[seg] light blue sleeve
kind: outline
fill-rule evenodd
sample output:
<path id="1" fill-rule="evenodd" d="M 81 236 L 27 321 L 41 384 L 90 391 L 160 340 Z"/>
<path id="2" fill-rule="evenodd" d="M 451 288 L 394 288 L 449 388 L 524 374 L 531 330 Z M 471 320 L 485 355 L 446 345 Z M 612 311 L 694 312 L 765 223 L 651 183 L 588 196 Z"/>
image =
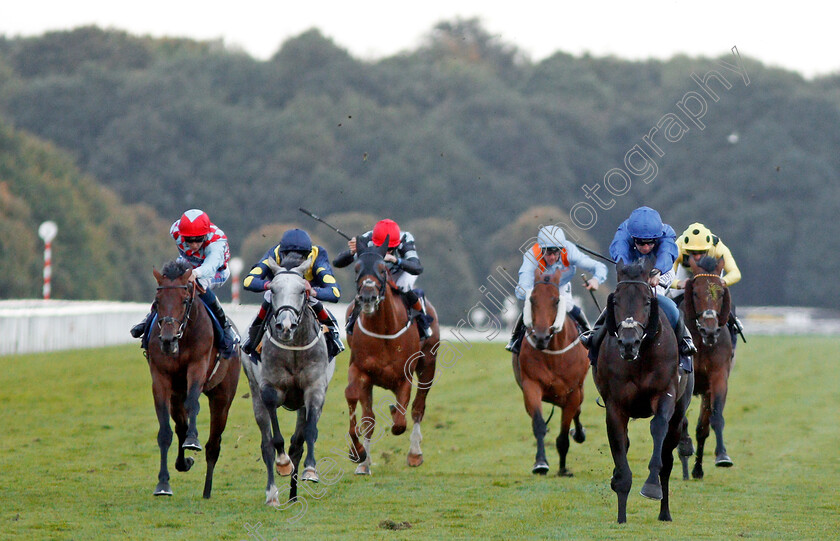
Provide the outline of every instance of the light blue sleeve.
<path id="1" fill-rule="evenodd" d="M 525 294 L 528 290 L 533 289 L 534 283 L 534 275 L 535 271 L 538 267 L 536 260 L 532 257 L 530 251 L 524 255 L 522 264 L 519 270 L 518 281 L 518 285 L 515 291 L 516 298 L 520 300 L 525 300 Z"/>
<path id="2" fill-rule="evenodd" d="M 226 240 L 219 240 L 206 246 L 204 262 L 192 272 L 199 278 L 205 278 L 210 279 L 214 277 L 219 268 L 223 266 L 226 246 Z"/>
<path id="3" fill-rule="evenodd" d="M 605 264 L 595 260 L 583 253 L 571 242 L 566 242 L 565 245 L 568 253 L 569 263 L 588 272 L 602 285 L 606 280 L 608 270 Z"/>

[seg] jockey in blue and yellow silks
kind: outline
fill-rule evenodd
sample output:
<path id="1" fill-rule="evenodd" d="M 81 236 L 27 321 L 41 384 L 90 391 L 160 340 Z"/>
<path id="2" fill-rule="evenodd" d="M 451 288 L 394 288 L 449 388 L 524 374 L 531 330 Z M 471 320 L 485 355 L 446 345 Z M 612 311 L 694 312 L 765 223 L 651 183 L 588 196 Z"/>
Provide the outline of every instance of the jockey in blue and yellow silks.
<path id="1" fill-rule="evenodd" d="M 642 258 L 654 259 L 654 266 L 649 282 L 656 292 L 659 307 L 666 316 L 676 335 L 680 357 L 680 367 L 687 372 L 692 371 L 692 356 L 696 351 L 691 336 L 684 323 L 683 317 L 673 300 L 663 295 L 675 277 L 673 268 L 677 255 L 676 234 L 671 226 L 663 223 L 658 212 L 650 207 L 640 207 L 632 212 L 629 218 L 620 224 L 610 246 L 610 255 L 615 260 L 630 264 Z M 589 338 L 581 341 L 589 348 L 589 356 L 594 369 L 596 365 L 598 352 L 605 332 L 605 325 L 602 325 L 605 313 L 602 314 Z"/>
<path id="2" fill-rule="evenodd" d="M 309 235 L 301 229 L 291 229 L 284 233 L 279 244 L 268 250 L 253 267 L 242 283 L 246 290 L 257 292 L 264 292 L 264 300 L 256 317 L 249 327 L 248 338 L 242 346 L 243 351 L 254 357 L 259 358 L 256 348 L 262 338 L 265 318 L 271 307 L 271 299 L 270 284 L 274 275 L 266 263 L 270 258 L 279 264 L 285 255 L 294 252 L 300 255 L 304 260 L 309 259 L 312 263 L 304 276 L 311 286 L 309 301 L 320 322 L 328 327 L 327 345 L 329 356 L 333 358 L 345 349 L 339 335 L 336 319 L 324 306 L 321 301 L 336 303 L 340 298 L 341 292 L 332 270 L 326 249 L 318 245 L 313 245 Z"/>

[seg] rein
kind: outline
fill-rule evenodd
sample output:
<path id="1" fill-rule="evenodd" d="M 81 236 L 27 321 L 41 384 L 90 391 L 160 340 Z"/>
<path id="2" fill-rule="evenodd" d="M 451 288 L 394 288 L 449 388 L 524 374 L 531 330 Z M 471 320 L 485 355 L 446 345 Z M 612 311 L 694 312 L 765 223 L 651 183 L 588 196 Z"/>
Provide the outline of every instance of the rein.
<path id="1" fill-rule="evenodd" d="M 176 340 L 181 340 L 187 324 L 190 319 L 190 314 L 195 296 L 195 285 L 193 282 L 190 295 L 189 295 L 183 319 L 179 320 L 171 316 L 159 317 L 157 322 L 160 329 L 165 324 L 174 323 L 178 323 L 178 331 L 175 337 Z M 157 291 L 168 289 L 190 289 L 190 285 L 182 285 L 157 286 Z"/>

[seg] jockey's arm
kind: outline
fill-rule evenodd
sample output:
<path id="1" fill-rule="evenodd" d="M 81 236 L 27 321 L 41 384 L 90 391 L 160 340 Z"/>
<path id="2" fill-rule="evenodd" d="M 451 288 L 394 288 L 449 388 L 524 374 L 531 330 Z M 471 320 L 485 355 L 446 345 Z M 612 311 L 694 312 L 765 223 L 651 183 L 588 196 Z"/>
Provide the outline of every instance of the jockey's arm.
<path id="1" fill-rule="evenodd" d="M 333 259 L 333 265 L 337 268 L 342 268 L 346 267 L 351 264 L 354 260 L 354 253 L 349 250 L 342 251 L 337 257 Z"/>
<path id="2" fill-rule="evenodd" d="M 310 282 L 318 300 L 329 302 L 338 302 L 341 295 L 340 288 L 333 274 L 326 252 L 322 249 L 319 253 L 313 265 L 313 278 Z"/>
<path id="3" fill-rule="evenodd" d="M 582 252 L 571 242 L 567 242 L 565 246 L 567 251 L 569 263 L 573 266 L 578 267 L 590 273 L 598 284 L 602 284 L 606 281 L 608 270 L 605 264 L 595 260 Z"/>
<path id="4" fill-rule="evenodd" d="M 724 261 L 724 267 L 723 269 L 724 273 L 723 280 L 727 286 L 731 286 L 741 280 L 741 273 L 729 249 L 720 241 L 716 251 L 719 257 L 723 257 Z"/>
<path id="5" fill-rule="evenodd" d="M 208 280 L 213 278 L 221 267 L 223 267 L 225 263 L 226 242 L 223 240 L 219 240 L 208 245 L 205 249 L 205 257 L 201 265 L 193 270 L 193 274 L 199 280 Z"/>
<path id="6" fill-rule="evenodd" d="M 243 281 L 243 287 L 247 290 L 255 292 L 262 292 L 268 290 L 273 277 L 273 273 L 268 266 L 266 261 L 269 259 L 277 259 L 279 252 L 279 245 L 276 245 L 265 253 L 258 263 L 254 265 Z"/>
<path id="7" fill-rule="evenodd" d="M 525 300 L 527 292 L 533 288 L 534 284 L 534 271 L 538 268 L 538 264 L 529 251 L 529 252 L 524 255 L 522 264 L 519 270 L 519 275 L 518 284 L 514 292 L 517 299 L 521 301 Z"/>

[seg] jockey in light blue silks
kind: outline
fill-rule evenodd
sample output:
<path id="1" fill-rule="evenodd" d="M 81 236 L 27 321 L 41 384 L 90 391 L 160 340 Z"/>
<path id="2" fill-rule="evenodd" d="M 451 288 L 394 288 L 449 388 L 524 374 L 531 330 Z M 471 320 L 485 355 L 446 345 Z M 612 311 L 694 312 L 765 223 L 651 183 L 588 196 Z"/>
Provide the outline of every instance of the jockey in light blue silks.
<path id="1" fill-rule="evenodd" d="M 610 255 L 614 260 L 629 264 L 643 258 L 650 258 L 654 260 L 654 268 L 649 280 L 651 286 L 655 288 L 659 308 L 664 312 L 676 335 L 680 358 L 680 368 L 687 372 L 692 371 L 692 356 L 696 351 L 691 336 L 684 323 L 682 315 L 673 301 L 664 295 L 674 278 L 673 266 L 679 252 L 676 242 L 676 234 L 671 226 L 663 223 L 657 210 L 643 206 L 633 211 L 628 219 L 619 226 L 610 247 Z M 582 341 L 589 350 L 589 356 L 594 370 L 596 366 L 598 352 L 605 333 L 603 322 L 605 318 L 604 311 L 591 334 Z"/>
<path id="2" fill-rule="evenodd" d="M 211 311 L 223 329 L 220 346 L 221 356 L 228 358 L 234 353 L 234 347 L 239 338 L 233 330 L 218 299 L 212 290 L 221 286 L 227 281 L 230 275 L 229 263 L 230 253 L 227 238 L 223 231 L 210 221 L 209 215 L 199 209 L 190 209 L 171 225 L 170 234 L 175 242 L 181 259 L 188 261 L 193 270 L 189 281 L 197 282 L 205 291 L 198 295 Z M 129 333 L 135 338 L 139 338 L 148 333 L 148 328 L 154 318 L 155 314 L 153 309 L 142 322 L 134 326 Z"/>
<path id="3" fill-rule="evenodd" d="M 538 268 L 541 272 L 548 274 L 560 273 L 560 292 L 565 301 L 566 312 L 576 321 L 583 330 L 589 330 L 589 324 L 579 306 L 575 305 L 571 292 L 571 280 L 575 277 L 578 266 L 593 275 L 585 284 L 586 289 L 594 290 L 607 279 L 607 269 L 604 264 L 596 261 L 581 252 L 574 243 L 567 240 L 561 228 L 556 226 L 546 226 L 539 229 L 536 242 L 523 256 L 523 262 L 519 270 L 518 284 L 515 290 L 515 296 L 521 301 L 527 301 L 534 286 L 535 272 Z M 520 314 L 506 349 L 518 354 L 525 329 L 524 314 Z"/>

